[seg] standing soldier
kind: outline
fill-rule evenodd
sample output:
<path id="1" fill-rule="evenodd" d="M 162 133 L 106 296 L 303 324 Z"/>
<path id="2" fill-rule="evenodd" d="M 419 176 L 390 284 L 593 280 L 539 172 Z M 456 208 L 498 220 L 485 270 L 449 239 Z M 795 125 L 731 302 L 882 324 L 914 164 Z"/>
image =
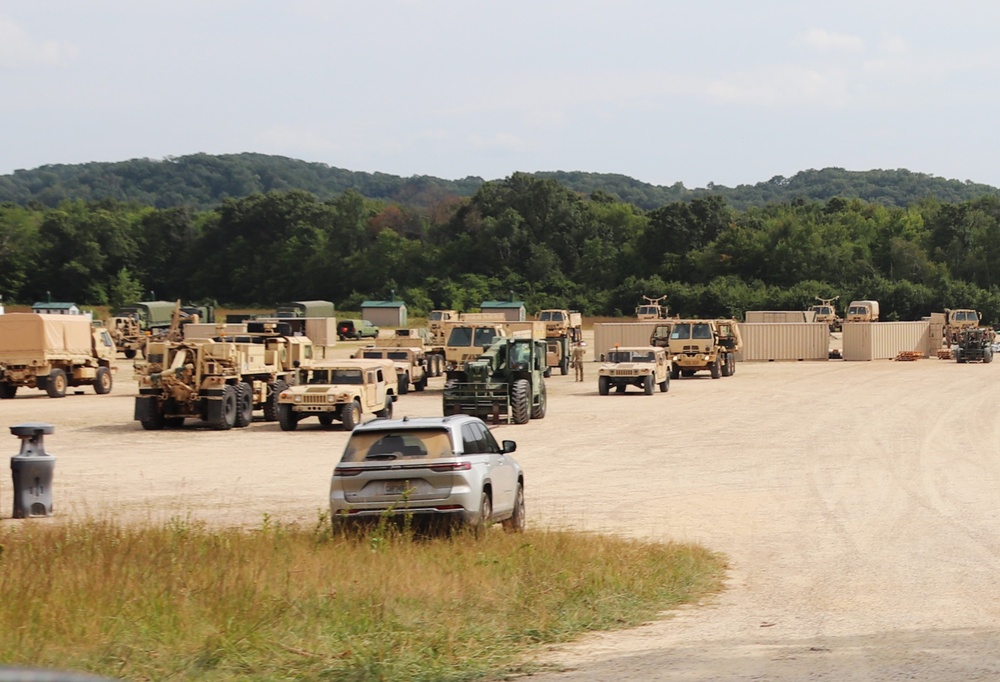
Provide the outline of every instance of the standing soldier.
<path id="1" fill-rule="evenodd" d="M 576 381 L 580 382 L 584 381 L 584 357 L 586 344 L 581 339 L 573 347 L 571 357 L 572 363 L 575 368 L 575 373 Z"/>

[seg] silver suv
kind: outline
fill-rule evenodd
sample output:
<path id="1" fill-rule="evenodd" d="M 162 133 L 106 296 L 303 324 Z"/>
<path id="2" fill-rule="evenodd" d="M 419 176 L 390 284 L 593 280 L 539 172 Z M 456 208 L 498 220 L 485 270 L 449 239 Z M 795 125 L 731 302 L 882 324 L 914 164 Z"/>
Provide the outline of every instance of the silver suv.
<path id="1" fill-rule="evenodd" d="M 379 419 L 357 426 L 352 433 L 333 475 L 330 488 L 330 509 L 334 523 L 371 518 L 412 515 L 416 519 L 445 521 L 452 525 L 467 525 L 480 533 L 499 521 L 507 531 L 520 532 L 525 528 L 524 479 L 521 467 L 511 455 L 517 449 L 514 440 L 504 440 L 500 446 L 481 418 L 465 415 L 442 417 Z"/>

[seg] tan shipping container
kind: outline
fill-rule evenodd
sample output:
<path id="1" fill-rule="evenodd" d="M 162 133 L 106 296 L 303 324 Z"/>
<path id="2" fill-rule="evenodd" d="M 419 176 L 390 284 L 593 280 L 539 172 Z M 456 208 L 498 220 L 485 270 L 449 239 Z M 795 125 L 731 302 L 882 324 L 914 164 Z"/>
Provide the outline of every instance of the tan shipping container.
<path id="1" fill-rule="evenodd" d="M 926 320 L 913 322 L 867 322 L 847 323 L 843 324 L 843 360 L 860 361 L 882 359 L 893 359 L 902 351 L 918 351 L 927 355 L 931 352 L 936 352 L 937 347 L 932 347 L 931 323 Z"/>
<path id="2" fill-rule="evenodd" d="M 247 334 L 247 327 L 246 323 L 227 323 L 223 324 L 209 323 L 190 323 L 183 326 L 184 335 L 186 339 L 201 338 L 212 339 L 223 334 L 228 337 Z"/>
<path id="3" fill-rule="evenodd" d="M 828 360 L 830 334 L 828 325 L 824 323 L 808 323 L 773 322 L 769 323 L 741 323 L 739 327 L 744 349 L 737 353 L 737 361 L 808 361 Z"/>
<path id="4" fill-rule="evenodd" d="M 614 348 L 616 344 L 623 347 L 648 346 L 652 332 L 658 324 L 670 322 L 666 321 L 655 322 L 599 323 L 593 324 L 594 334 L 594 347 L 587 350 L 585 357 L 588 360 L 598 361 L 602 355 Z"/>
<path id="5" fill-rule="evenodd" d="M 316 346 L 335 346 L 337 339 L 337 321 L 335 317 L 324 317 L 320 318 L 305 318 L 305 334 Z"/>
<path id="6" fill-rule="evenodd" d="M 756 323 L 810 323 L 815 322 L 815 311 L 745 311 L 745 322 L 753 324 Z"/>

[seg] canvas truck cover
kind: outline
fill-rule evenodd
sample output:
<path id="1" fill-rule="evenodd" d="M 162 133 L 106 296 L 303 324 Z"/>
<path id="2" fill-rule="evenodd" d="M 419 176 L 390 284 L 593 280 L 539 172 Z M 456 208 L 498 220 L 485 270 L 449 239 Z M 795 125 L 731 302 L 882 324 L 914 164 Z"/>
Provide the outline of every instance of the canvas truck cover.
<path id="1" fill-rule="evenodd" d="M 39 359 L 45 356 L 66 355 L 92 355 L 92 327 L 90 319 L 85 316 L 35 314 L 31 313 L 14 313 L 0 316 L 0 362 L 6 361 L 11 362 L 20 359 Z"/>

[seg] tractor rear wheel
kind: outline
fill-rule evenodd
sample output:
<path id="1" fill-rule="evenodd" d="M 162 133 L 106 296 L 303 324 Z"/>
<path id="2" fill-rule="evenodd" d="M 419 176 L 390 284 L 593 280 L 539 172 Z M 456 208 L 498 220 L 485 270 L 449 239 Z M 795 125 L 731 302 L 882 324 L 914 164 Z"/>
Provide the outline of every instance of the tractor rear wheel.
<path id="1" fill-rule="evenodd" d="M 524 379 L 518 379 L 513 384 L 511 391 L 511 412 L 513 420 L 515 424 L 524 424 L 528 422 L 530 418 L 530 387 L 528 381 Z"/>

